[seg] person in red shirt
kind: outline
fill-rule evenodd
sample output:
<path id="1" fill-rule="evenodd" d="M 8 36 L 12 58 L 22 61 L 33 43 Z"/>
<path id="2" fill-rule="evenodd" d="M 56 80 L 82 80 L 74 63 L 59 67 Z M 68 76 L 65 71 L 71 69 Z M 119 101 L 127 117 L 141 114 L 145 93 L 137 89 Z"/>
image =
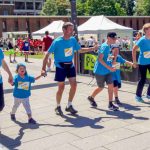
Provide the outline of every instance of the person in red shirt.
<path id="1" fill-rule="evenodd" d="M 53 41 L 53 39 L 49 36 L 49 32 L 47 30 L 45 33 L 45 37 L 43 39 L 42 50 L 44 53 L 47 52 Z M 47 72 L 50 72 L 51 61 L 51 57 L 49 57 L 47 64 Z"/>

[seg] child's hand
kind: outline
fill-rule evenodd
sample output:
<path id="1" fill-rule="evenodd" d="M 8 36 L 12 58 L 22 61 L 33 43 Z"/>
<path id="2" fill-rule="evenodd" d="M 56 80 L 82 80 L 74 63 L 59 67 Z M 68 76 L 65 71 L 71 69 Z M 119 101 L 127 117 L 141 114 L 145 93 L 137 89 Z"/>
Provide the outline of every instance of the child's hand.
<path id="1" fill-rule="evenodd" d="M 43 70 L 41 72 L 41 76 L 47 77 L 45 76 L 47 76 L 47 72 Z"/>

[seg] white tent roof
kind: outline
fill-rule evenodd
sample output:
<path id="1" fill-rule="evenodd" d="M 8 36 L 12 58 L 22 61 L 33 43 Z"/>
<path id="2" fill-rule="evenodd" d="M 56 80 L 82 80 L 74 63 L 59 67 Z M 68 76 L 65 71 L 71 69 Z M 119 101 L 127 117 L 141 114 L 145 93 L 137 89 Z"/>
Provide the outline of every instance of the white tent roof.
<path id="1" fill-rule="evenodd" d="M 57 34 L 55 35 L 63 33 L 62 32 L 62 25 L 65 23 L 61 20 L 57 20 L 59 21 L 53 21 L 52 23 L 45 27 L 39 30 L 32 33 L 33 37 L 35 34 L 36 36 L 39 35 L 44 35 L 45 33 L 45 31 L 50 31 L 48 32 L 52 35 Z"/>
<path id="2" fill-rule="evenodd" d="M 133 29 L 131 28 L 125 27 L 114 22 L 110 20 L 104 16 L 103 15 L 101 16 L 94 16 L 92 17 L 87 21 L 78 27 L 78 30 L 79 34 L 101 34 L 107 31 L 107 32 L 110 31 L 120 31 L 124 32 L 131 31 L 132 33 Z"/>

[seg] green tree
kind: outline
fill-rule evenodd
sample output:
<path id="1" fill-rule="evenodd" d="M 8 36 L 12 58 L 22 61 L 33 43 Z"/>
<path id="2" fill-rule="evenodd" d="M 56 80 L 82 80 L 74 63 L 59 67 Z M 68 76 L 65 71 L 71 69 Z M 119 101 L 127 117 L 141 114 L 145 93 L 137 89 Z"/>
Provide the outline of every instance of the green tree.
<path id="1" fill-rule="evenodd" d="M 54 0 L 47 0 L 44 5 L 40 14 L 43 15 L 56 15 L 58 10 L 57 8 L 56 1 Z"/>
<path id="2" fill-rule="evenodd" d="M 47 0 L 44 5 L 41 12 L 41 15 L 67 15 L 68 11 L 67 13 L 67 9 L 70 9 L 70 4 L 69 0 Z"/>
<path id="3" fill-rule="evenodd" d="M 75 1 L 78 3 L 76 3 L 77 9 L 77 14 L 80 15 L 88 15 L 87 12 L 87 4 L 86 0 L 79 0 Z"/>
<path id="4" fill-rule="evenodd" d="M 123 9 L 119 3 L 116 3 L 115 6 L 115 8 L 117 12 L 117 16 L 123 16 L 127 15 L 127 14 L 124 8 Z"/>
<path id="5" fill-rule="evenodd" d="M 135 11 L 135 15 L 137 15 L 141 16 L 145 15 L 149 16 L 150 14 L 150 0 L 137 0 L 136 3 Z"/>
<path id="6" fill-rule="evenodd" d="M 117 14 L 117 12 L 115 8 L 115 0 L 87 0 L 87 14 L 92 15 L 111 15 L 113 16 Z"/>
<path id="7" fill-rule="evenodd" d="M 54 0 L 56 1 L 57 9 L 57 14 L 55 15 L 67 15 L 68 13 L 68 11 L 66 10 L 70 9 L 70 4 L 69 0 Z"/>

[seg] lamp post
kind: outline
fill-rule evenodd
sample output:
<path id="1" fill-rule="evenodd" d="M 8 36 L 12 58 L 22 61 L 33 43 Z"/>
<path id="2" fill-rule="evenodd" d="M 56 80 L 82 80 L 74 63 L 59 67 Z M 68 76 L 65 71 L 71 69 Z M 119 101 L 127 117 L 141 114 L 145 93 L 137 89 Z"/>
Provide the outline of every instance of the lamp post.
<path id="1" fill-rule="evenodd" d="M 70 0 L 71 8 L 71 22 L 73 23 L 74 27 L 74 35 L 78 42 L 78 35 L 77 24 L 77 20 L 76 5 L 76 0 Z M 79 55 L 78 51 L 75 55 L 74 59 L 75 65 L 75 67 L 78 74 L 80 71 L 79 72 L 80 68 Z"/>
<path id="2" fill-rule="evenodd" d="M 75 36 L 78 41 L 78 37 L 77 24 L 77 19 L 76 6 L 76 0 L 70 0 L 71 8 L 71 22 L 72 22 L 74 26 Z"/>

